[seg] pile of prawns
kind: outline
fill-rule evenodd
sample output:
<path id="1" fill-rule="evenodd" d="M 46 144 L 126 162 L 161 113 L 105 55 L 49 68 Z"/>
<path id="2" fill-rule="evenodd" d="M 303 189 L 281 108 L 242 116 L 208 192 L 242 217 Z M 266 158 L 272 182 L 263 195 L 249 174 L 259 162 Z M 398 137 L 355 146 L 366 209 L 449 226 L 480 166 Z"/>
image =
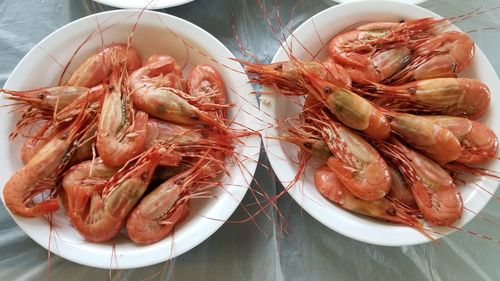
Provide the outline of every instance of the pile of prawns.
<path id="1" fill-rule="evenodd" d="M 59 210 L 61 201 L 74 227 L 87 241 L 104 242 L 113 239 L 125 224 L 128 236 L 134 243 L 147 244 L 163 239 L 189 214 L 189 199 L 209 196 L 214 188 L 221 185 L 217 177 L 225 171 L 225 159 L 233 153 L 234 132 L 227 124 L 227 111 L 232 105 L 227 102 L 226 88 L 220 74 L 209 65 L 195 65 L 185 80 L 176 61 L 168 55 L 153 55 L 142 62 L 140 53 L 127 44 L 110 44 L 91 56 L 75 70 L 63 85 L 25 91 L 2 90 L 15 105 L 21 106 L 22 115 L 11 138 L 22 132 L 29 132 L 22 148 L 22 159 L 25 165 L 11 176 L 3 190 L 6 205 L 12 213 L 25 217 L 40 217 Z"/>
<path id="2" fill-rule="evenodd" d="M 475 79 L 457 78 L 457 74 L 470 65 L 474 54 L 474 43 L 465 33 L 454 31 L 441 32 L 450 22 L 440 19 L 424 18 L 399 22 L 374 22 L 358 26 L 334 36 L 325 47 L 328 56 L 324 61 L 301 61 L 287 49 L 289 60 L 270 64 L 261 64 L 242 61 L 253 82 L 272 88 L 264 93 L 303 97 L 302 111 L 296 120 L 280 122 L 280 139 L 299 146 L 299 174 L 312 157 L 323 158 L 325 164 L 315 171 L 314 179 L 317 190 L 326 198 L 345 209 L 381 220 L 409 225 L 424 233 L 422 218 L 431 225 L 450 226 L 460 219 L 464 209 L 462 199 L 456 184 L 456 175 L 465 172 L 480 174 L 485 171 L 472 166 L 485 163 L 496 157 L 498 141 L 493 131 L 478 121 L 487 111 L 490 101 L 490 93 L 487 85 Z"/>

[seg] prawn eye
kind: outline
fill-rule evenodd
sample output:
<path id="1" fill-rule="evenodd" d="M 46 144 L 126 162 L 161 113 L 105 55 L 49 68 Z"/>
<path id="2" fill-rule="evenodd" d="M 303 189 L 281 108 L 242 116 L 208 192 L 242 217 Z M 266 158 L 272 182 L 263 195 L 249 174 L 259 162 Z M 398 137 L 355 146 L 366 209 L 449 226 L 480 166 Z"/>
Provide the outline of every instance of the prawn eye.
<path id="1" fill-rule="evenodd" d="M 399 23 L 404 23 L 405 21 L 405 19 L 401 19 L 400 18 Z"/>
<path id="2" fill-rule="evenodd" d="M 303 144 L 305 148 L 310 148 L 308 149 L 312 148 L 312 144 L 307 142 Z"/>
<path id="3" fill-rule="evenodd" d="M 190 115 L 190 118 L 194 120 L 199 120 L 199 115 L 194 113 Z"/>
<path id="4" fill-rule="evenodd" d="M 279 71 L 283 70 L 283 65 L 281 64 L 279 64 L 275 66 L 274 69 L 275 71 Z"/>
<path id="5" fill-rule="evenodd" d="M 390 208 L 386 210 L 386 213 L 391 216 L 395 216 L 396 214 L 396 210 L 394 208 Z"/>
<path id="6" fill-rule="evenodd" d="M 43 98 L 44 100 L 46 96 L 44 95 L 46 94 L 41 93 L 38 95 L 38 98 L 43 100 Z"/>
<path id="7" fill-rule="evenodd" d="M 327 86 L 325 87 L 324 87 L 323 91 L 325 94 L 329 94 L 333 92 L 332 91 L 331 87 Z"/>

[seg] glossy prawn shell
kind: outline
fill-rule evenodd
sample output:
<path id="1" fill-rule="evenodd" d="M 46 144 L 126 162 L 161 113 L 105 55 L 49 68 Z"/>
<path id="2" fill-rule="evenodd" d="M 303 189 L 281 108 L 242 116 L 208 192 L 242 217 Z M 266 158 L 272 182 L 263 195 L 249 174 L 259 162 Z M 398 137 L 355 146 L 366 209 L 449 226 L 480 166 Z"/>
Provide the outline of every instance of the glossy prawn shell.
<path id="1" fill-rule="evenodd" d="M 205 158 L 200 158 L 190 169 L 171 178 L 162 183 L 142 199 L 132 212 L 127 221 L 127 231 L 130 239 L 135 242 L 141 244 L 149 244 L 161 240 L 173 230 L 174 226 L 188 215 L 189 211 L 189 195 L 200 187 L 207 188 L 218 185 L 217 183 L 210 183 L 206 181 L 216 177 L 219 173 L 211 162 Z M 197 180 L 202 180 L 206 182 L 200 184 Z"/>
<path id="2" fill-rule="evenodd" d="M 81 216 L 87 212 L 89 201 L 96 203 L 98 201 L 96 197 L 92 198 L 93 193 L 98 196 L 98 194 L 102 189 L 102 185 L 114 175 L 118 170 L 118 168 L 105 165 L 101 159 L 99 157 L 93 161 L 84 161 L 71 167 L 66 173 L 63 178 L 62 184 L 65 196 L 63 201 L 69 218 L 76 225 L 81 223 Z"/>
<path id="3" fill-rule="evenodd" d="M 425 42 L 417 48 L 418 55 L 422 56 L 440 50 L 437 52 L 445 52 L 445 55 L 432 57 L 425 63 L 418 67 L 415 72 L 415 79 L 418 80 L 435 77 L 444 77 L 458 73 L 462 71 L 471 64 L 472 59 L 474 55 L 474 42 L 466 33 L 455 31 L 449 31 L 437 35 Z"/>
<path id="4" fill-rule="evenodd" d="M 194 67 L 190 72 L 187 78 L 187 93 L 193 97 L 200 98 L 199 103 L 201 108 L 211 105 L 227 105 L 227 96 L 226 87 L 220 73 L 212 67 L 206 64 L 202 64 Z M 210 113 L 212 115 L 220 119 L 222 125 L 227 115 L 227 108 L 221 108 Z"/>
<path id="5" fill-rule="evenodd" d="M 409 208 L 404 208 L 385 198 L 374 201 L 368 201 L 360 199 L 353 195 L 343 184 L 339 179 L 336 173 L 330 170 L 327 166 L 321 167 L 315 172 L 314 177 L 315 186 L 320 193 L 329 200 L 337 204 L 344 209 L 380 220 L 389 221 L 409 225 L 421 230 L 420 224 L 412 214 L 413 210 Z"/>
<path id="6" fill-rule="evenodd" d="M 183 204 L 181 207 L 172 210 L 184 189 L 181 185 L 177 184 L 178 176 L 168 180 L 153 190 L 153 192 L 144 197 L 128 218 L 126 226 L 129 238 L 136 243 L 143 244 L 147 244 L 155 242 L 164 238 L 172 230 L 176 223 L 187 216 L 189 212 L 189 208 Z M 170 214 L 170 220 L 163 217 L 166 214 Z M 170 223 L 165 224 L 166 221 Z"/>
<path id="7" fill-rule="evenodd" d="M 213 124 L 215 121 L 204 112 L 167 88 L 148 88 L 148 91 L 134 91 L 134 106 L 139 109 L 157 118 L 175 123 L 187 125 L 208 124 Z"/>
<path id="8" fill-rule="evenodd" d="M 436 79 L 424 80 L 419 82 L 415 82 L 416 93 L 415 94 L 417 102 L 427 105 L 444 109 L 440 112 L 447 115 L 459 116 L 463 115 L 475 120 L 481 118 L 488 110 L 490 103 L 490 92 L 488 86 L 478 80 L 466 78 L 438 78 Z"/>
<path id="9" fill-rule="evenodd" d="M 96 123 L 91 126 L 88 129 L 82 137 L 82 141 L 80 143 L 76 148 L 74 155 L 70 164 L 81 163 L 79 162 L 85 161 L 91 159 L 95 156 L 95 146 L 94 146 L 97 135 L 98 124 Z"/>
<path id="10" fill-rule="evenodd" d="M 404 69 L 411 62 L 413 50 L 413 43 L 420 39 L 431 36 L 428 30 L 432 28 L 434 24 L 440 21 L 428 18 L 423 19 L 413 20 L 405 22 L 374 22 L 361 25 L 352 30 L 346 31 L 334 36 L 328 44 L 327 48 L 329 56 L 345 67 L 349 73 L 353 81 L 362 85 L 369 85 L 370 81 L 377 82 L 381 81 Z"/>
<path id="11" fill-rule="evenodd" d="M 3 190 L 4 200 L 7 207 L 15 214 L 26 217 L 38 217 L 55 211 L 59 209 L 59 200 L 53 198 L 44 200 L 38 203 L 32 201 L 33 197 L 45 191 L 49 191 L 53 190 L 62 172 L 71 160 L 76 144 L 81 140 L 79 137 L 86 132 L 93 117 L 87 115 L 88 112 L 84 108 L 73 122 L 63 129 L 59 131 L 37 152 L 33 156 L 25 166 L 15 172 L 9 179 L 5 185 Z M 49 183 L 42 183 L 45 179 Z"/>
<path id="12" fill-rule="evenodd" d="M 84 185 L 87 186 L 91 185 L 92 182 L 102 180 L 106 181 L 112 177 L 120 168 L 110 166 L 105 164 L 100 158 L 95 158 L 97 159 L 83 161 L 75 165 L 68 169 L 63 178 L 62 185 L 66 191 L 69 197 L 72 188 Z"/>
<path id="13" fill-rule="evenodd" d="M 362 66 L 353 65 L 351 66 L 346 66 L 346 69 L 353 81 L 361 85 L 368 85 L 372 82 L 379 82 L 384 80 L 404 68 L 410 63 L 412 51 L 407 47 L 397 47 L 399 48 L 390 49 L 379 52 L 367 59 L 367 63 Z"/>
<path id="14" fill-rule="evenodd" d="M 56 137 L 43 146 L 30 160 L 26 165 L 12 175 L 4 186 L 3 193 L 5 204 L 12 213 L 25 217 L 35 217 L 44 215 L 55 211 L 59 209 L 59 201 L 56 199 L 49 199 L 33 205 L 29 207 L 26 202 L 31 199 L 33 195 L 38 193 L 36 189 L 36 184 L 39 180 L 51 176 L 61 163 L 66 154 L 68 146 L 67 141 Z"/>
<path id="15" fill-rule="evenodd" d="M 200 64 L 191 69 L 187 78 L 187 91 L 191 96 L 198 97 L 213 95 L 213 97 L 209 98 L 202 99 L 202 103 L 209 103 L 213 102 L 217 104 L 226 104 L 227 100 L 227 96 L 226 89 L 224 82 L 220 74 L 212 67 L 208 65 L 204 64 Z"/>
<path id="16" fill-rule="evenodd" d="M 482 164 L 496 157 L 498 146 L 498 138 L 491 128 L 480 122 L 459 117 L 447 116 L 427 116 L 427 118 L 435 122 L 439 125 L 450 130 L 460 141 L 462 149 L 459 158 L 454 161 L 467 164 Z"/>
<path id="17" fill-rule="evenodd" d="M 145 191 L 163 154 L 167 150 L 159 146 L 155 146 L 142 154 L 140 158 L 132 165 L 123 168 L 119 170 L 100 187 L 96 184 L 89 187 L 82 187 L 77 185 L 77 189 L 68 201 L 81 208 L 74 208 L 75 212 L 71 215 L 72 221 L 78 231 L 86 240 L 94 242 L 104 242 L 110 240 L 119 232 L 126 218 L 140 199 Z M 89 212 L 82 212 L 81 207 Z"/>
<path id="18" fill-rule="evenodd" d="M 93 87 L 100 83 L 107 78 L 115 64 L 124 63 L 128 71 L 133 71 L 139 68 L 142 64 L 139 52 L 133 48 L 124 44 L 112 44 L 105 47 L 98 53 L 90 57 L 76 69 L 66 83 L 66 85 L 72 86 Z"/>
<path id="19" fill-rule="evenodd" d="M 334 88 L 334 91 L 326 97 L 326 104 L 328 108 L 341 122 L 351 128 L 365 132 L 368 135 L 376 139 L 386 139 L 390 133 L 390 126 L 385 116 L 373 106 L 370 102 L 354 93 L 342 88 Z"/>
<path id="20" fill-rule="evenodd" d="M 335 124 L 334 127 L 327 129 L 328 138 L 326 140 L 328 145 L 334 156 L 327 159 L 328 166 L 335 172 L 343 184 L 356 196 L 365 200 L 376 200 L 384 197 L 389 191 L 391 184 L 391 179 L 386 162 L 372 146 L 355 132 L 339 124 Z"/>
<path id="21" fill-rule="evenodd" d="M 339 63 L 347 65 L 354 65 L 362 67 L 368 63 L 367 59 L 363 56 L 351 51 L 362 52 L 366 52 L 370 51 L 372 47 L 371 43 L 378 41 L 390 34 L 390 30 L 376 27 L 377 28 L 357 29 L 344 32 L 332 38 L 332 39 L 327 46 L 327 50 L 330 56 Z"/>
<path id="22" fill-rule="evenodd" d="M 426 221 L 438 226 L 447 226 L 451 225 L 461 218 L 463 211 L 463 203 L 459 191 L 450 175 L 438 164 L 429 158 L 403 145 L 400 141 L 393 137 L 390 139 L 390 143 L 379 141 L 374 142 L 375 146 L 395 163 L 400 171 L 408 181 L 418 207 Z"/>
<path id="23" fill-rule="evenodd" d="M 441 114 L 457 116 L 464 116 L 474 120 L 480 118 L 485 115 L 489 107 L 491 98 L 489 88 L 482 82 L 474 79 L 464 78 L 435 78 L 416 81 L 397 86 L 376 85 L 377 92 L 381 97 L 377 103 L 383 105 L 388 104 L 389 108 L 397 111 L 401 109 L 412 109 L 416 111 L 433 112 Z"/>
<path id="24" fill-rule="evenodd" d="M 416 181 L 411 184 L 411 188 L 417 204 L 425 219 L 435 225 L 442 225 L 446 226 L 451 225 L 461 217 L 463 212 L 463 203 L 458 189 L 449 174 L 436 163 L 422 155 L 410 150 L 408 156 L 411 160 L 413 166 L 420 181 Z"/>
<path id="25" fill-rule="evenodd" d="M 2 89 L 0 91 L 8 95 L 6 99 L 12 100 L 18 103 L 29 105 L 39 108 L 45 108 L 53 110 L 56 109 L 60 110 L 73 102 L 78 97 L 88 92 L 89 88 L 85 87 L 71 86 L 54 86 L 56 87 L 51 87 L 25 91 L 13 91 Z"/>
<path id="26" fill-rule="evenodd" d="M 182 90 L 186 90 L 186 83 L 182 77 L 182 72 L 175 59 L 168 55 L 152 55 L 145 61 L 145 65 L 130 74 L 128 86 L 130 91 L 141 91 L 141 88 L 147 88 L 152 86 L 159 87 L 167 87 Z"/>
<path id="27" fill-rule="evenodd" d="M 127 101 L 124 100 L 124 93 L 121 93 L 121 86 L 117 85 L 110 92 L 105 95 L 99 119 L 99 123 L 97 131 L 97 135 L 96 148 L 105 163 L 112 166 L 120 166 L 124 164 L 129 160 L 136 156 L 143 151 L 144 143 L 146 136 L 145 132 L 147 127 L 148 114 L 140 111 L 128 113 L 124 111 L 124 107 L 127 107 Z"/>
<path id="28" fill-rule="evenodd" d="M 471 64 L 475 50 L 474 43 L 468 35 L 462 32 L 456 31 L 449 31 L 437 35 L 425 41 L 420 45 L 416 47 L 416 58 L 411 62 L 409 66 L 389 78 L 388 82 L 392 84 L 400 84 L 411 81 L 442 77 L 456 77 L 456 74 L 462 71 Z"/>
<path id="29" fill-rule="evenodd" d="M 180 96 L 174 91 L 185 87 L 185 83 L 178 83 L 173 80 L 163 79 L 164 76 L 173 75 L 176 77 L 180 75 L 180 70 L 174 59 L 166 55 L 151 57 L 146 65 L 131 74 L 128 85 L 133 97 L 133 103 L 136 108 L 160 119 L 186 125 L 207 124 L 212 124 L 217 123 L 209 115 L 190 103 Z M 174 85 L 170 83 L 174 81 Z"/>
<path id="30" fill-rule="evenodd" d="M 390 198 L 402 203 L 412 208 L 416 208 L 416 202 L 413 194 L 408 183 L 404 178 L 397 168 L 390 164 L 388 164 L 389 170 L 391 177 L 391 188 L 387 196 Z"/>
<path id="31" fill-rule="evenodd" d="M 328 109 L 345 125 L 351 128 L 362 131 L 371 137 L 377 139 L 385 139 L 389 137 L 391 128 L 386 116 L 367 100 L 352 92 L 347 89 L 333 85 L 333 84 L 307 72 L 304 80 L 312 94 L 319 100 L 323 100 Z"/>
<path id="32" fill-rule="evenodd" d="M 165 237 L 173 231 L 176 225 L 184 220 L 189 214 L 189 201 L 181 202 L 169 213 L 167 218 L 163 220 L 162 225 L 143 217 L 144 215 L 137 209 L 132 212 L 127 222 L 127 232 L 130 239 L 136 243 L 141 244 L 150 244 L 158 241 Z"/>
<path id="33" fill-rule="evenodd" d="M 350 75 L 346 68 L 340 64 L 336 62 L 330 57 L 329 57 L 324 60 L 320 63 L 324 66 L 327 71 L 327 74 L 326 79 L 337 85 L 345 87 L 350 87 L 352 84 L 352 80 Z"/>
<path id="34" fill-rule="evenodd" d="M 166 121 L 158 119 L 153 118 L 149 118 L 147 124 L 147 130 L 145 144 L 146 148 L 152 147 L 155 143 L 159 141 L 166 144 L 193 144 L 198 142 L 202 140 L 203 136 L 201 129 L 193 126 L 176 124 Z"/>
<path id="35" fill-rule="evenodd" d="M 308 92 L 299 81 L 301 77 L 301 72 L 300 68 L 305 68 L 312 73 L 314 73 L 320 77 L 326 79 L 334 77 L 328 74 L 327 67 L 316 61 L 303 61 L 293 62 L 288 60 L 273 63 L 271 64 L 260 64 L 243 61 L 240 62 L 245 66 L 245 70 L 250 76 L 250 81 L 256 83 L 272 87 L 274 92 L 287 95 L 307 95 Z"/>
<path id="36" fill-rule="evenodd" d="M 49 142 L 52 137 L 56 135 L 59 128 L 57 126 L 53 126 L 52 122 L 46 120 L 37 130 L 32 137 L 28 137 L 25 141 L 22 147 L 21 152 L 21 158 L 26 165 L 40 149 L 48 142 Z"/>
<path id="37" fill-rule="evenodd" d="M 399 135 L 407 142 L 424 153 L 431 158 L 440 163 L 445 163 L 453 161 L 459 158 L 461 151 L 461 146 L 457 137 L 449 130 L 440 126 L 424 117 L 408 114 L 393 114 L 391 117 L 391 127 L 394 132 Z"/>

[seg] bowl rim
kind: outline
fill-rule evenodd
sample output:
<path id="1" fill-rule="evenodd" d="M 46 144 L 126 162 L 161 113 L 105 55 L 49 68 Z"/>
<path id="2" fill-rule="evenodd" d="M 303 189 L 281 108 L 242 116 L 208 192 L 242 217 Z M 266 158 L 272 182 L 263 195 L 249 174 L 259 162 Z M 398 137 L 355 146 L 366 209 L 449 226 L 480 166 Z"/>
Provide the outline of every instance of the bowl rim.
<path id="1" fill-rule="evenodd" d="M 407 4 L 418 5 L 423 3 L 427 1 L 428 0 L 393 0 L 393 1 Z M 372 1 L 370 0 L 331 0 L 338 3 L 340 4 L 343 3 L 348 3 L 366 1 Z"/>
<path id="2" fill-rule="evenodd" d="M 28 221 L 33 219 L 20 217 L 11 213 L 6 206 L 6 210 L 16 223 L 30 238 L 49 251 L 67 260 L 87 266 L 106 269 L 129 269 L 147 266 L 163 262 L 176 257 L 196 247 L 217 231 L 235 211 L 241 203 L 253 179 L 257 165 L 260 148 L 260 136 L 254 135 L 242 138 L 245 159 L 251 159 L 245 163 L 247 172 L 240 171 L 235 178 L 241 178 L 248 183 L 248 187 L 242 188 L 234 188 L 229 192 L 225 186 L 223 196 L 220 196 L 214 204 L 219 203 L 218 208 L 210 208 L 207 216 L 216 215 L 217 219 L 210 219 L 199 215 L 198 219 L 204 222 L 202 230 L 205 234 L 190 238 L 191 243 L 187 245 L 181 245 L 178 237 L 174 237 L 176 244 L 172 247 L 164 248 L 166 255 L 145 258 L 128 256 L 124 253 L 120 253 L 116 249 L 116 262 L 110 263 L 110 252 L 104 258 L 94 255 L 93 250 L 86 249 L 88 244 L 110 244 L 108 243 L 95 243 L 87 242 L 83 244 L 76 244 L 66 243 L 74 253 L 66 249 L 61 252 L 61 244 L 66 242 L 51 232 L 47 236 L 37 235 L 32 231 L 28 231 L 27 226 L 35 224 L 35 228 L 44 230 L 49 228 L 48 224 L 41 226 Z M 207 40 L 203 42 L 211 42 L 220 50 L 217 54 L 221 54 L 229 60 L 234 59 L 234 55 L 224 44 L 211 34 L 200 27 L 184 19 L 171 15 L 154 11 L 133 9 L 107 11 L 89 15 L 66 24 L 52 32 L 36 44 L 19 62 L 11 72 L 4 86 L 8 88 L 19 69 L 31 59 L 38 47 L 55 38 L 61 33 L 80 26 L 86 28 L 96 17 L 107 18 L 117 15 L 135 15 L 143 17 L 160 17 L 164 25 L 175 24 L 175 29 L 184 29 L 188 33 L 192 33 Z M 231 77 L 236 81 L 244 81 L 242 88 L 247 93 L 253 90 L 246 82 L 249 78 L 245 75 L 238 78 Z M 134 244 L 137 248 L 137 252 L 145 251 L 149 246 L 157 244 L 172 237 L 168 236 L 158 242 L 144 246 Z M 245 99 L 245 102 L 257 108 L 257 99 Z M 242 66 L 234 61 L 234 67 L 243 72 Z M 256 128 L 254 124 L 246 124 L 249 129 Z M 4 205 L 5 204 L 2 191 L 0 197 Z M 91 254 L 88 258 L 80 259 L 86 254 Z M 57 247 L 49 246 L 57 242 Z M 90 25 L 89 32 L 94 26 Z M 125 24 L 129 24 L 124 17 Z M 220 202 L 226 204 L 221 207 Z M 225 211 L 221 215 L 220 210 Z M 96 252 L 102 252 L 100 248 Z M 57 241 L 50 241 L 56 239 Z"/>
<path id="3" fill-rule="evenodd" d="M 300 190 L 307 187 L 302 182 L 304 175 L 301 179 L 289 188 L 288 192 L 297 204 L 320 223 L 334 231 L 352 239 L 371 244 L 383 246 L 402 246 L 415 245 L 433 241 L 416 230 L 409 227 L 382 222 L 344 210 L 324 198 L 319 202 L 314 200 L 318 198 L 310 198 Z M 319 12 L 308 19 L 298 27 L 287 37 L 286 42 L 281 45 L 273 57 L 272 62 L 283 60 L 286 56 L 282 46 L 302 46 L 302 42 L 297 44 L 295 38 L 299 38 L 312 25 L 317 26 L 320 18 L 327 18 L 331 22 L 335 18 L 333 14 L 337 15 L 348 10 L 363 12 L 371 11 L 369 7 L 376 7 L 390 11 L 397 11 L 402 7 L 423 13 L 435 18 L 442 18 L 441 16 L 431 11 L 419 6 L 392 0 L 375 0 L 371 1 L 357 1 L 339 4 Z M 277 131 L 274 127 L 270 126 L 263 131 L 263 144 L 270 163 L 278 179 L 283 186 L 287 186 L 295 174 L 287 169 L 296 169 L 296 165 L 290 164 L 281 142 L 275 138 L 269 138 L 269 136 L 277 136 Z M 261 102 L 261 118 L 273 124 L 275 115 L 276 106 L 275 95 L 267 95 L 265 104 Z M 363 230 L 352 227 L 359 227 L 359 221 L 364 221 L 374 223 L 378 226 L 388 226 L 395 231 L 390 238 L 386 231 L 383 236 L 377 236 L 370 232 L 376 229 L 372 227 Z M 476 57 L 484 58 L 486 63 L 484 66 L 497 81 L 492 85 L 488 85 L 493 92 L 495 88 L 500 90 L 500 83 L 497 75 L 490 62 L 481 50 L 475 45 Z M 443 234 L 431 233 L 435 239 L 439 239 L 456 231 L 456 229 L 441 227 L 431 227 L 437 232 Z M 493 196 L 480 194 L 481 202 L 475 205 L 474 211 L 483 209 Z M 486 187 L 493 195 L 499 186 L 498 182 L 489 181 L 490 185 Z M 477 215 L 473 215 L 459 221 L 464 226 Z M 411 235 L 411 239 L 403 239 L 395 236 L 400 234 Z M 324 214 L 332 208 L 336 209 L 335 213 L 328 213 L 328 218 Z M 450 29 L 461 30 L 452 24 Z M 330 207 L 324 207 L 323 202 L 329 203 Z M 489 108 L 493 108 L 493 98 Z M 352 25 L 356 22 L 348 22 Z M 495 130 L 498 135 L 499 130 Z M 407 18 L 416 18 L 412 16 Z"/>
<path id="4" fill-rule="evenodd" d="M 189 3 L 195 0 L 157 0 L 149 1 L 143 0 L 145 1 L 129 0 L 93 0 L 94 1 L 106 5 L 119 8 L 128 9 L 143 9 L 152 10 L 180 6 Z"/>

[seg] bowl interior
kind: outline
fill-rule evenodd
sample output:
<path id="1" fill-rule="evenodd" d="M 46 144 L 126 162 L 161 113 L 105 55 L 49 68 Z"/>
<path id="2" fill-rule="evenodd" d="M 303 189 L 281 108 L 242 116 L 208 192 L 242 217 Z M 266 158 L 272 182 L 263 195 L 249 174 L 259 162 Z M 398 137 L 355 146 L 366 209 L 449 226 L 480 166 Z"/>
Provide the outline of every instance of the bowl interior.
<path id="1" fill-rule="evenodd" d="M 229 59 L 233 57 L 230 51 L 215 38 L 200 28 L 188 22 L 170 15 L 147 11 L 141 12 L 137 10 L 119 10 L 92 15 L 68 24 L 51 34 L 38 44 L 25 56 L 12 73 L 4 87 L 10 89 L 24 90 L 57 84 L 64 67 L 78 50 L 68 69 L 70 73 L 91 54 L 95 53 L 103 44 L 118 43 L 126 43 L 131 30 L 135 27 L 132 44 L 145 58 L 153 54 L 168 54 L 175 58 L 180 66 L 185 66 L 184 73 L 197 64 L 210 64 L 220 72 L 228 90 L 228 99 L 237 105 L 228 111 L 229 119 L 236 121 L 230 126 L 237 128 L 244 126 L 255 130 L 258 118 L 246 112 L 255 112 L 257 105 L 254 99 L 244 97 L 252 90 L 248 83 L 246 76 L 235 71 L 242 70 L 239 64 Z M 146 266 L 167 260 L 185 252 L 199 244 L 215 232 L 234 211 L 244 196 L 252 180 L 259 154 L 260 138 L 256 136 L 243 137 L 236 144 L 237 159 L 228 164 L 228 171 L 232 177 L 226 176 L 221 179 L 223 186 L 215 191 L 214 198 L 204 200 L 198 199 L 191 202 L 191 211 L 189 217 L 177 227 L 174 235 L 151 245 L 141 246 L 135 245 L 122 235 L 109 243 L 91 243 L 84 240 L 71 226 L 62 209 L 53 216 L 54 229 L 50 230 L 47 222 L 44 218 L 28 219 L 13 215 L 14 220 L 33 240 L 48 249 L 51 238 L 50 250 L 56 254 L 75 262 L 89 266 L 105 268 L 130 268 Z M 13 141 L 7 140 L 8 133 L 14 128 L 18 115 L 9 114 L 10 108 L 1 108 L 0 114 L 5 117 L 6 122 L 2 122 L 0 129 L 4 137 L 0 139 L 2 155 L 7 155 L 7 163 L 0 172 L 2 186 L 14 172 L 22 166 L 19 153 L 24 138 L 19 137 Z M 114 250 L 116 258 L 111 259 Z M 245 169 L 241 169 L 240 165 L 245 165 Z"/>
<path id="2" fill-rule="evenodd" d="M 327 56 L 324 46 L 333 36 L 344 30 L 361 23 L 373 21 L 397 21 L 401 19 L 411 19 L 427 17 L 441 18 L 439 16 L 423 8 L 407 4 L 390 1 L 364 1 L 338 5 L 317 14 L 307 21 L 294 31 L 294 36 L 288 38 L 287 44 L 295 57 L 305 60 L 321 59 Z M 313 175 L 316 167 L 320 165 L 320 161 L 314 161 L 306 171 L 304 176 L 300 179 L 290 191 L 291 196 L 312 216 L 331 229 L 354 239 L 374 244 L 396 246 L 409 245 L 427 242 L 429 239 L 416 230 L 409 227 L 381 222 L 346 211 L 329 202 L 315 188 Z M 297 147 L 287 143 L 282 143 L 275 139 L 266 137 L 278 136 L 279 132 L 275 126 L 265 131 L 264 138 L 264 144 L 270 161 L 280 181 L 286 186 L 294 177 L 297 171 Z M 465 210 L 462 217 L 454 226 L 461 227 L 471 220 L 486 204 L 491 197 L 490 192 L 494 193 L 498 184 L 490 179 L 479 177 L 474 179 L 475 183 L 489 191 L 479 190 L 474 184 L 469 183 L 460 187 L 461 194 L 466 208 L 472 211 Z M 262 116 L 267 122 L 275 124 L 288 118 L 297 117 L 300 112 L 300 99 L 294 99 L 277 95 L 269 95 L 266 102 L 261 104 Z M 476 53 L 471 67 L 459 75 L 479 79 L 490 87 L 491 93 L 497 92 L 500 88 L 499 82 L 495 72 L 485 55 L 476 47 Z M 499 112 L 493 109 L 500 105 L 499 97 L 493 94 L 489 112 L 481 121 L 489 125 L 498 135 L 500 131 L 500 124 L 494 122 L 499 116 Z M 450 233 L 455 229 L 447 227 L 426 227 L 437 233 L 430 232 L 436 239 Z M 287 53 L 281 47 L 274 57 L 273 62 L 289 60 Z M 492 170 L 499 171 L 500 166 L 496 160 L 487 167 Z M 452 25 L 449 30 L 458 30 Z"/>

